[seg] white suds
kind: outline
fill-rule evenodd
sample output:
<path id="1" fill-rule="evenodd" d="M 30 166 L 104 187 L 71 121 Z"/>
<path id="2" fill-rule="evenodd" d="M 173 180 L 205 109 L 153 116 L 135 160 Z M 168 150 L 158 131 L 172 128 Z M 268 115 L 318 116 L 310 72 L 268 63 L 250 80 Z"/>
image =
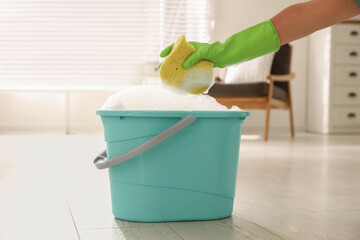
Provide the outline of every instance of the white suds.
<path id="1" fill-rule="evenodd" d="M 138 86 L 134 87 L 130 87 L 120 91 L 108 98 L 108 99 L 101 109 L 122 110 L 179 110 L 194 111 L 198 110 L 205 111 L 228 111 L 227 107 L 220 104 L 212 97 L 208 95 L 201 95 L 181 94 L 164 87 L 158 86 Z M 238 107 L 234 106 L 229 110 L 234 111 L 240 111 Z"/>

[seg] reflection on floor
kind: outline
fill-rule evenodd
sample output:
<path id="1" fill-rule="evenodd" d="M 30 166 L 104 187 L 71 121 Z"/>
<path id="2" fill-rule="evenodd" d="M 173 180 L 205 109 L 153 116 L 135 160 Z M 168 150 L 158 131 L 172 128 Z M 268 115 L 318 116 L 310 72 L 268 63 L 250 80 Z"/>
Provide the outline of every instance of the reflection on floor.
<path id="1" fill-rule="evenodd" d="M 103 136 L 0 136 L 1 153 L 0 164 L 0 239 L 103 239 L 167 239 L 227 239 L 327 239 L 356 240 L 360 238 L 360 136 L 326 136 L 310 134 L 298 134 L 292 142 L 288 136 L 276 135 L 272 133 L 269 143 L 255 137 L 244 138 L 241 147 L 235 204 L 232 217 L 223 220 L 199 222 L 148 223 L 134 223 L 114 219 L 112 215 L 107 171 L 97 171 L 92 164 L 92 160 L 104 147 Z"/>

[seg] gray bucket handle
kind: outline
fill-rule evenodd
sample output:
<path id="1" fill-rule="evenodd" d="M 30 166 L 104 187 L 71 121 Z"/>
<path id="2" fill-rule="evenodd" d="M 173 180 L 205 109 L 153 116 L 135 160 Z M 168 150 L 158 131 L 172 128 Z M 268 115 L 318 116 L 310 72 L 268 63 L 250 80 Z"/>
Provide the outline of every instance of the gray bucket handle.
<path id="1" fill-rule="evenodd" d="M 170 137 L 190 124 L 195 121 L 195 116 L 189 115 L 170 127 L 146 142 L 124 153 L 112 158 L 108 159 L 107 156 L 106 150 L 103 151 L 95 158 L 94 163 L 97 169 L 105 169 L 116 165 L 126 161 L 152 148 Z"/>

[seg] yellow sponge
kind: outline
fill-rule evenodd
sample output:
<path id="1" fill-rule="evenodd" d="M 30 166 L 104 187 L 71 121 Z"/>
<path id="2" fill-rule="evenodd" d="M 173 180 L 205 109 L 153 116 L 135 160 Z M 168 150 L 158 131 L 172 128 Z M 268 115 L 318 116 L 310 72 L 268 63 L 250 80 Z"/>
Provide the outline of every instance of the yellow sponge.
<path id="1" fill-rule="evenodd" d="M 177 39 L 171 52 L 166 58 L 163 62 L 160 69 L 160 77 L 164 83 L 174 88 L 193 94 L 199 94 L 205 92 L 214 84 L 213 69 L 213 63 L 209 61 L 203 60 L 200 61 L 190 68 L 184 69 L 182 66 L 183 62 L 193 53 L 197 50 L 192 45 L 187 42 L 184 35 Z"/>

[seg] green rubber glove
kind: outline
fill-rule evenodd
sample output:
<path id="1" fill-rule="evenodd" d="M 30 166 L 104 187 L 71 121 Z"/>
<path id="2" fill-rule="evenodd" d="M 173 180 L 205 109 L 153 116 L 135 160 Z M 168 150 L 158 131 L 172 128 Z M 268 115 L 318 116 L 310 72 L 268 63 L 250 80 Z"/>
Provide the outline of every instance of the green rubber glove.
<path id="1" fill-rule="evenodd" d="M 280 46 L 280 41 L 277 33 L 271 21 L 269 20 L 261 23 L 240 32 L 231 36 L 223 43 L 219 42 L 219 41 L 212 44 L 195 42 L 188 42 L 195 47 L 196 51 L 186 59 L 183 65 L 184 68 L 188 68 L 192 66 L 200 60 L 207 60 L 213 62 L 215 67 L 222 68 L 234 64 L 250 60 L 263 55 L 279 50 Z M 173 44 L 163 50 L 160 55 L 161 57 L 165 57 L 172 51 Z"/>

